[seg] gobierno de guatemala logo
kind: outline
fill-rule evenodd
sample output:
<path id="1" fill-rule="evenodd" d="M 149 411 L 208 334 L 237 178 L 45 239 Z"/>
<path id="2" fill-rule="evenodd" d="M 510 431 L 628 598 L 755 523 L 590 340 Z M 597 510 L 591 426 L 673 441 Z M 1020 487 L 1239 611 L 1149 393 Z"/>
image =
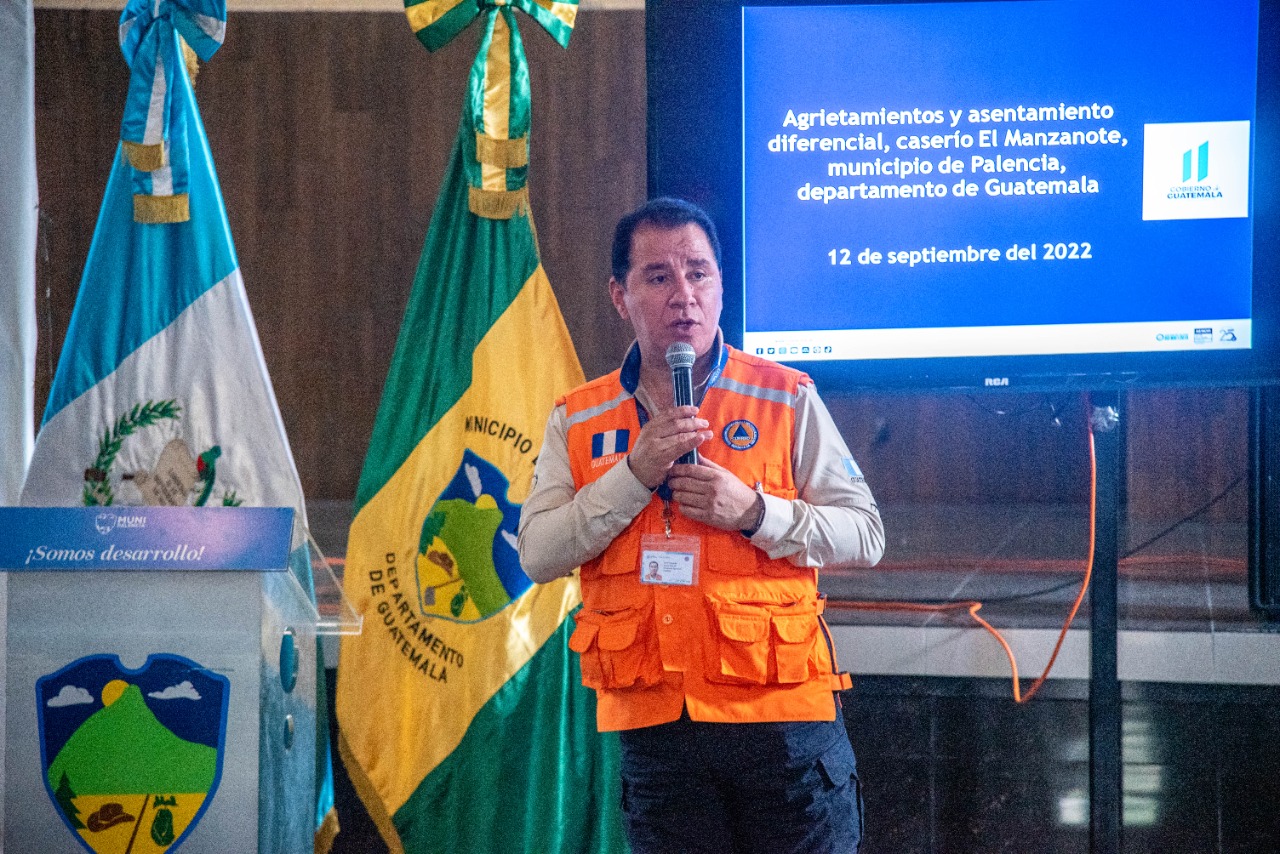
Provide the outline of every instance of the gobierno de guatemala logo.
<path id="1" fill-rule="evenodd" d="M 1210 146 L 1208 141 L 1204 141 L 1194 148 L 1187 149 L 1183 154 L 1181 182 L 1170 187 L 1166 198 L 1172 199 L 1223 198 L 1220 186 L 1208 183 Z M 1193 175 L 1197 183 L 1192 183 Z"/>
<path id="2" fill-rule="evenodd" d="M 1250 122 L 1246 121 L 1148 124 L 1144 126 L 1143 179 L 1143 220 L 1157 220 L 1236 218 L 1247 217 L 1249 212 Z"/>
<path id="3" fill-rule="evenodd" d="M 156 652 L 137 670 L 125 669 L 118 656 L 106 654 L 85 656 L 36 681 L 43 783 L 65 825 L 85 849 L 96 854 L 164 854 L 177 848 L 189 835 L 209 807 L 220 781 L 226 734 L 230 680 L 183 656 Z"/>

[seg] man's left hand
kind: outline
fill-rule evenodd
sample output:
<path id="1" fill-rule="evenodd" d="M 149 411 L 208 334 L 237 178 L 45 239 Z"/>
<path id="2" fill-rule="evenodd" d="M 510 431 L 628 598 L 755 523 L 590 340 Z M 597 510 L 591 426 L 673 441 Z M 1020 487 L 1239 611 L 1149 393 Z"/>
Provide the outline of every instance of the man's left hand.
<path id="1" fill-rule="evenodd" d="M 668 481 L 674 499 L 680 506 L 681 513 L 689 518 L 723 530 L 740 530 L 754 526 L 759 515 L 757 493 L 736 477 L 733 473 L 700 455 L 698 464 L 677 464 L 672 467 Z"/>

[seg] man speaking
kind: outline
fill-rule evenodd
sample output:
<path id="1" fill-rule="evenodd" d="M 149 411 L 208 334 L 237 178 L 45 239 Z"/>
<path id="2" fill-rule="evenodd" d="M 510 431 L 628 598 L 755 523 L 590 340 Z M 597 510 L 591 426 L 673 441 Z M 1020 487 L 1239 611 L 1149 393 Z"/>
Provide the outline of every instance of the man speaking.
<path id="1" fill-rule="evenodd" d="M 583 603 L 569 646 L 580 655 L 583 683 L 597 691 L 599 731 L 620 731 L 623 815 L 633 854 L 692 852 L 855 852 L 861 837 L 861 801 L 854 758 L 834 692 L 849 686 L 848 675 L 838 672 L 817 586 L 820 567 L 873 566 L 883 553 L 884 532 L 874 499 L 808 376 L 724 345 L 718 324 L 722 306 L 721 251 L 714 225 L 702 209 L 678 199 L 651 200 L 619 222 L 614 236 L 610 297 L 616 309 L 636 335 L 620 369 L 567 393 L 552 412 L 519 528 L 519 554 L 526 573 L 544 583 L 580 568 Z"/>

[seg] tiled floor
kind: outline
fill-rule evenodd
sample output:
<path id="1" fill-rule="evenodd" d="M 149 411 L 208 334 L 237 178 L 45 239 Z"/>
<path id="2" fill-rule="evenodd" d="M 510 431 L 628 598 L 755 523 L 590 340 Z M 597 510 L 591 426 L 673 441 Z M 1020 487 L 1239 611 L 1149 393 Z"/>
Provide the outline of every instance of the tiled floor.
<path id="1" fill-rule="evenodd" d="M 845 717 L 858 757 L 867 808 L 867 839 L 862 854 L 1083 854 L 1090 851 L 1087 703 L 1084 682 L 1052 683 L 1028 705 L 1014 705 L 1000 681 L 950 678 L 869 677 L 862 679 L 846 706 Z M 1183 686 L 1133 682 L 1126 685 L 1123 709 L 1124 777 L 1122 848 L 1124 854 L 1276 854 L 1280 847 L 1280 783 L 1273 769 L 1280 767 L 1280 691 L 1273 687 Z"/>

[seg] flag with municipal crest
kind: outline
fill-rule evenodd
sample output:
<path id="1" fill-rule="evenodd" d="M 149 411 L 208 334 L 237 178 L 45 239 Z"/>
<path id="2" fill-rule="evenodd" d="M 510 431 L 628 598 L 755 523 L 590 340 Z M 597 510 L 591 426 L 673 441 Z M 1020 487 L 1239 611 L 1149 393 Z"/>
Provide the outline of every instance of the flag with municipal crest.
<path id="1" fill-rule="evenodd" d="M 249 306 L 214 165 L 191 82 L 199 62 L 210 58 L 222 43 L 226 24 L 225 0 L 130 0 L 120 18 L 119 35 L 122 54 L 131 71 L 117 148 L 75 304 L 21 497 L 25 506 L 292 506 L 297 519 L 291 564 L 305 590 L 312 591 L 312 558 L 302 491 Z M 317 849 L 325 852 L 336 834 L 322 672 L 317 697 Z"/>
<path id="2" fill-rule="evenodd" d="M 337 696 L 340 748 L 352 781 L 392 852 L 600 852 L 625 850 L 620 824 L 616 739 L 595 732 L 595 696 L 581 685 L 577 659 L 568 650 L 571 612 L 581 604 L 576 579 L 535 586 L 520 568 L 515 541 L 521 503 L 529 492 L 544 425 L 557 396 L 583 381 L 581 369 L 539 256 L 528 195 L 529 76 L 516 18 L 530 17 L 565 47 L 574 21 L 577 3 L 540 0 L 433 0 L 406 5 L 409 22 L 423 44 L 434 51 L 475 22 L 481 38 L 460 126 L 426 239 L 359 484 L 344 576 L 345 593 L 365 619 L 363 634 L 342 639 Z"/>

